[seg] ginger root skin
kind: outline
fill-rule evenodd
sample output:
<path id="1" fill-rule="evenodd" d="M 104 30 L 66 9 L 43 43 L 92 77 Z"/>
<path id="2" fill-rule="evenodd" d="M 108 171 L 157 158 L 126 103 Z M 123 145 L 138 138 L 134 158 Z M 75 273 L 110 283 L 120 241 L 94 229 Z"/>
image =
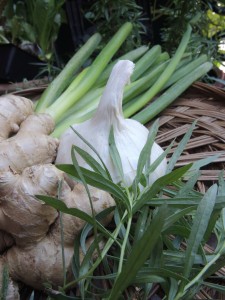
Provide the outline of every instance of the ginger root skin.
<path id="1" fill-rule="evenodd" d="M 17 245 L 24 247 L 29 247 L 44 237 L 47 233 L 51 224 L 55 221 L 58 216 L 58 212 L 53 208 L 43 203 L 34 197 L 36 194 L 48 195 L 53 197 L 57 197 L 57 187 L 60 180 L 63 180 L 63 172 L 59 171 L 54 165 L 48 164 L 50 165 L 36 165 L 23 170 L 22 174 L 16 174 L 11 171 L 0 173 L 0 229 L 12 235 Z"/>
<path id="2" fill-rule="evenodd" d="M 79 183 L 75 184 L 72 189 L 67 183 L 65 180 L 62 185 L 61 197 L 68 208 L 76 208 L 92 216 L 92 211 L 90 201 L 87 195 L 87 193 L 83 185 Z M 71 215 L 67 214 L 62 214 L 62 218 L 64 237 L 64 241 L 65 245 L 73 245 L 75 236 L 77 236 L 84 226 L 87 223 L 81 219 Z M 112 197 L 107 193 L 90 186 L 88 186 L 90 193 L 95 216 L 96 215 L 105 209 L 116 205 Z M 57 237 L 59 242 L 60 236 L 58 231 L 60 230 L 59 218 L 53 227 L 52 225 L 52 233 L 57 240 Z M 105 225 L 109 223 L 112 219 L 112 215 L 109 215 L 102 221 Z"/>
<path id="3" fill-rule="evenodd" d="M 32 114 L 25 119 L 21 124 L 18 133 L 11 137 L 5 140 L 0 142 L 0 171 L 6 171 L 11 170 L 18 173 L 22 172 L 24 168 L 35 165 L 39 164 L 50 163 L 54 162 L 57 153 L 58 143 L 58 139 L 54 138 L 49 135 L 54 129 L 54 123 L 52 118 L 47 114 Z"/>
<path id="4" fill-rule="evenodd" d="M 10 277 L 15 281 L 20 281 L 36 289 L 43 289 L 44 283 L 49 283 L 56 287 L 63 284 L 62 255 L 61 230 L 63 230 L 64 242 L 64 249 L 67 273 L 70 274 L 71 270 L 71 261 L 74 249 L 73 247 L 75 239 L 85 224 L 83 220 L 67 214 L 62 214 L 62 228 L 59 219 L 59 212 L 53 208 L 34 198 L 36 194 L 48 195 L 56 198 L 59 184 L 61 184 L 60 200 L 64 202 L 68 207 L 75 207 L 91 215 L 92 213 L 90 202 L 84 186 L 78 182 L 71 188 L 65 180 L 64 173 L 51 164 L 45 165 L 39 165 L 26 168 L 21 174 L 15 174 L 12 172 L 3 172 L 4 181 L 0 183 L 0 230 L 10 233 L 15 241 L 15 244 L 2 255 L 8 267 Z M 89 187 L 95 214 L 97 214 L 108 207 L 115 206 L 113 198 L 107 193 L 92 187 Z M 112 216 L 108 216 L 103 222 L 107 223 L 111 220 Z M 32 269 L 32 273 L 27 271 Z"/>
<path id="5" fill-rule="evenodd" d="M 19 299 L 17 281 L 43 291 L 45 283 L 50 283 L 54 287 L 62 286 L 64 281 L 63 273 L 61 233 L 63 229 L 65 262 L 66 272 L 69 279 L 71 272 L 71 262 L 74 252 L 74 241 L 86 223 L 82 219 L 66 214 L 61 214 L 61 223 L 59 212 L 36 198 L 35 195 L 43 195 L 58 198 L 60 182 L 60 199 L 69 207 L 75 207 L 92 216 L 92 211 L 89 199 L 83 184 L 68 182 L 68 176 L 53 165 L 57 152 L 59 141 L 49 135 L 54 129 L 54 122 L 51 116 L 47 114 L 35 114 L 33 110 L 33 103 L 26 98 L 10 95 L 0 96 L 0 124 L 1 128 L 0 141 L 0 292 L 2 281 L 2 271 L 6 265 L 11 279 L 6 300 Z M 107 208 L 115 205 L 113 198 L 108 193 L 89 187 L 95 215 Z M 111 220 L 112 214 L 103 221 L 106 225 Z M 81 258 L 82 260 L 82 251 L 80 251 Z"/>
<path id="6" fill-rule="evenodd" d="M 53 163 L 57 154 L 57 151 L 59 143 L 58 139 L 54 138 L 49 135 L 54 131 L 55 123 L 52 117 L 48 114 L 36 114 L 34 111 L 34 106 L 32 101 L 26 98 L 8 94 L 9 95 L 0 96 L 0 126 L 1 130 L 0 135 L 0 172 L 12 170 L 18 173 L 22 172 L 27 167 L 39 164 Z"/>
<path id="7" fill-rule="evenodd" d="M 54 288 L 56 288 L 63 285 L 64 276 L 62 252 L 62 246 L 54 238 L 51 234 L 41 241 L 33 248 L 28 248 L 24 249 L 16 246 L 8 250 L 4 258 L 4 262 L 7 266 L 12 283 L 23 282 L 37 290 L 43 290 L 43 284 L 48 283 Z M 64 260 L 67 280 L 72 279 L 72 261 L 74 250 L 73 245 L 64 246 Z M 93 242 L 93 237 L 89 237 L 86 243 L 86 249 L 88 249 Z M 80 261 L 83 261 L 84 254 L 80 247 L 79 253 Z M 104 242 L 99 242 L 99 249 L 102 250 L 104 246 Z M 97 253 L 93 253 L 93 261 L 98 257 Z M 32 266 L 32 273 L 25 270 L 30 270 Z"/>
<path id="8" fill-rule="evenodd" d="M 1 230 L 0 231 L 0 254 L 4 252 L 7 248 L 10 248 L 14 243 L 14 241 L 11 235 Z"/>
<path id="9" fill-rule="evenodd" d="M 33 102 L 26 98 L 9 94 L 2 96 L 0 96 L 0 126 L 1 130 L 0 135 L 0 142 L 6 139 L 13 134 L 17 133 L 19 131 L 20 125 L 29 115 L 33 114 L 33 108 L 34 110 Z"/>
<path id="10" fill-rule="evenodd" d="M 51 235 L 46 237 L 32 247 L 28 248 L 23 248 L 16 246 L 13 247 L 6 252 L 5 258 L 10 276 L 14 282 L 21 282 L 35 289 L 39 290 L 43 290 L 44 288 L 43 284 L 47 283 L 51 284 L 55 288 L 63 285 L 63 272 L 62 249 L 62 245 L 53 239 Z M 67 278 L 70 278 L 71 266 L 71 260 L 73 256 L 73 245 L 64 247 L 65 268 L 67 271 Z"/>

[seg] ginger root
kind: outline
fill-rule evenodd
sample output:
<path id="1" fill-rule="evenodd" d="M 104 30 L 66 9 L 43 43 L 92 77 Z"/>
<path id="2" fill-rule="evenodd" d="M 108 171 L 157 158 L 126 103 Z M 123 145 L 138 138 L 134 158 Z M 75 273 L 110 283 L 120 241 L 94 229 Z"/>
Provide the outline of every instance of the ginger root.
<path id="1" fill-rule="evenodd" d="M 1 230 L 0 231 L 0 254 L 4 252 L 5 250 L 13 245 L 14 241 L 12 237 L 10 236 L 12 235 L 7 234 L 7 233 Z"/>
<path id="2" fill-rule="evenodd" d="M 33 103 L 29 99 L 22 97 L 11 95 L 0 96 L 0 126 L 1 130 L 0 135 L 0 142 L 6 139 L 13 134 L 17 133 L 19 131 L 19 127 L 22 122 L 30 115 L 33 114 Z"/>
<path id="3" fill-rule="evenodd" d="M 49 115 L 45 114 L 34 114 L 27 117 L 20 125 L 19 131 L 15 135 L 4 140 L 0 142 L 0 170 L 7 170 L 11 169 L 15 172 L 20 172 L 26 167 L 31 166 L 37 164 L 45 163 L 49 163 L 53 162 L 57 154 L 58 140 L 48 135 L 54 130 L 54 123 L 52 119 Z"/>
<path id="4" fill-rule="evenodd" d="M 61 233 L 63 229 L 65 263 L 66 271 L 69 279 L 71 272 L 71 263 L 74 249 L 73 245 L 75 239 L 85 224 L 82 219 L 63 213 L 59 219 L 59 212 L 36 198 L 35 195 L 47 195 L 55 198 L 59 197 L 68 207 L 75 207 L 90 215 L 92 211 L 89 198 L 83 185 L 75 182 L 71 185 L 65 173 L 61 171 L 53 164 L 57 153 L 58 140 L 50 136 L 54 128 L 54 123 L 50 115 L 44 114 L 34 114 L 32 101 L 25 98 L 9 95 L 0 97 L 0 124 L 3 129 L 0 138 L 0 270 L 0 294 L 2 286 L 2 269 L 7 268 L 9 275 L 9 282 L 6 300 L 20 299 L 17 283 L 28 285 L 36 289 L 43 289 L 45 283 L 49 283 L 54 287 L 63 286 L 63 271 Z M 94 214 L 97 214 L 106 208 L 115 205 L 113 199 L 108 193 L 89 187 L 92 202 L 94 209 Z M 104 220 L 105 224 L 111 220 L 111 216 Z M 59 183 L 61 188 L 59 193 Z M 9 109 L 5 108 L 8 104 Z"/>
<path id="5" fill-rule="evenodd" d="M 55 286 L 62 285 L 63 280 L 62 257 L 61 232 L 59 218 L 59 213 L 53 208 L 34 198 L 35 193 L 57 197 L 57 193 L 59 182 L 61 182 L 61 198 L 68 207 L 75 207 L 80 209 L 91 215 L 91 206 L 83 185 L 79 183 L 75 184 L 72 190 L 64 178 L 64 173 L 51 164 L 46 165 L 40 165 L 26 168 L 20 175 L 7 172 L 7 184 L 0 182 L 0 200 L 1 204 L 0 209 L 0 229 L 11 234 L 16 244 L 9 249 L 2 256 L 8 268 L 10 277 L 16 281 L 21 281 L 37 289 L 43 288 L 43 284 L 48 282 Z M 71 261 L 73 254 L 73 247 L 74 239 L 83 227 L 85 222 L 78 218 L 66 214 L 62 214 L 62 219 L 64 238 L 64 248 L 66 268 L 70 273 Z M 114 201 L 108 193 L 90 187 L 91 196 L 96 214 L 106 208 L 114 205 Z M 28 272 L 31 267 L 32 273 Z"/>

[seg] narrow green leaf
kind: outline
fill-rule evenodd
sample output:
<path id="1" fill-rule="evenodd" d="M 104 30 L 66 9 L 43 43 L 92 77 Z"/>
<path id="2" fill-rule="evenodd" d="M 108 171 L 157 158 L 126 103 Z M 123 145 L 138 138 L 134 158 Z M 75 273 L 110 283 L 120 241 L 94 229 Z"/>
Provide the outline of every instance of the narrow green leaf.
<path id="1" fill-rule="evenodd" d="M 220 155 L 221 154 L 217 154 L 215 155 L 211 155 L 203 159 L 200 159 L 193 163 L 193 164 L 189 171 L 187 172 L 186 177 L 189 177 L 196 173 L 196 172 L 200 170 L 200 168 L 204 167 L 204 166 L 208 165 L 216 160 Z"/>
<path id="2" fill-rule="evenodd" d="M 220 255 L 216 261 L 211 265 L 210 265 L 204 273 L 202 277 L 204 279 L 208 278 L 212 275 L 219 271 L 219 270 L 225 266 L 225 255 L 223 254 L 224 255 Z M 214 256 L 212 254 L 212 261 Z"/>
<path id="3" fill-rule="evenodd" d="M 79 283 L 79 289 L 81 293 L 83 299 L 85 299 L 85 282 L 89 279 L 84 275 L 89 271 L 91 264 L 92 266 L 93 258 L 96 254 L 94 256 L 94 253 L 98 253 L 98 256 L 101 260 L 101 252 L 99 252 L 99 243 L 101 242 L 102 238 L 101 234 L 95 237 L 95 238 L 91 245 L 90 245 L 88 249 L 85 249 L 84 256 L 80 268 L 80 272 L 79 277 L 84 277 L 84 279 L 80 280 Z"/>
<path id="4" fill-rule="evenodd" d="M 178 284 L 177 280 L 174 280 L 176 279 L 170 277 L 170 287 L 168 296 L 168 300 L 174 300 L 176 294 L 178 289 Z"/>
<path id="5" fill-rule="evenodd" d="M 121 158 L 115 142 L 113 126 L 112 126 L 110 131 L 109 138 L 109 150 L 110 156 L 116 169 L 118 172 L 122 182 L 124 181 L 124 175 Z"/>
<path id="6" fill-rule="evenodd" d="M 186 227 L 183 225 L 171 225 L 170 227 L 165 229 L 164 231 L 163 229 L 163 233 L 166 234 L 175 235 L 176 237 L 174 241 L 173 242 L 177 239 L 186 238 L 188 238 L 190 234 L 190 229 Z M 178 249 L 180 247 L 174 247 Z M 173 244 L 174 246 L 174 243 Z"/>
<path id="7" fill-rule="evenodd" d="M 108 177 L 107 173 L 103 167 L 102 169 L 102 167 L 89 153 L 85 151 L 81 148 L 75 145 L 73 145 L 73 148 L 84 160 L 94 171 L 100 174 L 104 177 L 108 179 Z"/>
<path id="8" fill-rule="evenodd" d="M 44 202 L 54 208 L 64 213 L 66 213 L 70 215 L 72 215 L 85 221 L 93 225 L 95 224 L 95 220 L 91 216 L 84 212 L 76 208 L 68 208 L 65 203 L 61 200 L 56 198 L 42 195 L 35 195 L 36 198 Z M 108 237 L 110 234 L 104 226 L 96 220 L 97 226 L 99 231 L 103 233 Z"/>
<path id="9" fill-rule="evenodd" d="M 117 185 L 112 182 L 113 181 L 108 180 L 101 175 L 95 172 L 86 169 L 81 167 L 81 171 L 84 177 L 86 182 L 90 185 L 110 193 L 120 200 L 121 198 L 121 200 L 126 202 L 126 197 L 122 189 Z M 57 168 L 72 176 L 75 180 L 80 180 L 79 176 L 73 165 L 69 165 L 63 164 L 61 165 L 57 165 Z"/>
<path id="10" fill-rule="evenodd" d="M 144 167 L 146 164 L 151 155 L 151 151 L 158 129 L 158 121 L 159 120 L 155 121 L 151 127 L 151 128 L 148 135 L 147 140 L 139 156 L 136 174 L 134 181 L 137 185 L 140 181 L 140 179 L 143 172 Z"/>
<path id="11" fill-rule="evenodd" d="M 154 182 L 152 186 L 142 193 L 141 192 L 140 196 L 135 204 L 133 208 L 133 213 L 137 212 L 145 203 L 155 197 L 158 192 L 162 190 L 164 186 L 171 184 L 176 181 L 182 178 L 183 175 L 188 171 L 191 166 L 191 164 L 189 164 L 187 165 L 182 167 L 175 170 L 170 173 L 163 176 L 159 178 Z"/>
<path id="12" fill-rule="evenodd" d="M 184 216 L 188 214 L 196 208 L 195 206 L 192 206 L 185 208 L 181 210 L 175 212 L 171 215 L 167 217 L 164 224 L 163 231 L 166 230 L 177 221 Z"/>
<path id="13" fill-rule="evenodd" d="M 62 214 L 60 211 L 59 215 L 60 227 L 61 243 L 62 257 L 63 273 L 63 283 L 66 284 L 66 268 L 65 259 L 64 242 L 64 226 L 62 218 Z M 62 181 L 61 179 L 58 185 L 58 187 L 57 198 L 59 199 L 61 198 L 62 188 Z"/>
<path id="14" fill-rule="evenodd" d="M 216 206 L 214 206 L 214 209 L 211 215 L 208 225 L 207 229 L 204 235 L 204 241 L 207 242 L 210 238 L 211 237 L 217 222 L 221 211 L 219 210 L 221 209 L 216 209 Z"/>
<path id="15" fill-rule="evenodd" d="M 184 197 L 188 195 L 193 190 L 196 183 L 200 175 L 200 172 L 198 171 L 196 171 L 194 175 L 190 177 L 188 181 L 187 180 L 186 184 L 181 187 L 178 192 L 176 196 L 176 197 L 180 197 L 184 196 Z M 190 171 L 189 169 L 188 173 Z"/>
<path id="16" fill-rule="evenodd" d="M 161 234 L 161 228 L 162 230 L 164 220 L 166 216 L 167 207 L 163 205 L 153 219 L 152 222 L 146 230 L 142 237 L 137 244 L 135 244 L 127 260 L 126 264 L 125 264 L 112 289 L 108 300 L 114 300 L 118 299 L 120 295 L 124 290 L 134 279 L 138 271 L 143 264 L 150 255 L 156 244 Z"/>
<path id="17" fill-rule="evenodd" d="M 153 274 L 147 274 L 143 275 L 140 275 L 136 278 L 135 279 L 132 283 L 135 284 L 139 284 L 143 285 L 145 283 L 152 283 L 156 284 L 157 283 L 161 283 L 166 282 L 166 279 L 161 276 L 160 276 Z"/>
<path id="18" fill-rule="evenodd" d="M 145 231 L 146 227 L 146 223 L 148 219 L 149 209 L 149 207 L 145 206 L 144 207 L 143 206 L 139 212 L 138 218 L 136 223 L 135 226 L 134 242 L 137 242 L 143 235 Z"/>
<path id="19" fill-rule="evenodd" d="M 219 174 L 218 183 L 219 181 L 218 186 L 219 184 L 218 189 L 218 195 L 225 196 L 225 181 L 223 177 L 224 175 L 224 171 L 221 171 L 220 176 Z"/>
<path id="20" fill-rule="evenodd" d="M 167 198 L 153 198 L 145 203 L 146 205 L 150 205 L 154 207 L 160 206 L 161 205 L 165 203 L 169 206 L 174 207 L 181 208 L 193 206 L 197 206 L 201 200 L 203 198 L 199 197 L 186 197 L 182 198 L 177 198 L 173 199 Z M 221 196 L 217 196 L 216 198 L 215 209 L 219 209 L 224 208 L 225 204 L 225 198 Z"/>
<path id="21" fill-rule="evenodd" d="M 223 285 L 216 284 L 208 282 L 204 282 L 203 285 L 219 292 L 223 294 L 225 294 L 225 286 Z"/>
<path id="22" fill-rule="evenodd" d="M 95 153 L 105 170 L 108 176 L 108 179 L 111 179 L 111 177 L 105 164 L 101 157 L 97 151 L 83 136 L 76 130 L 71 126 L 71 128 L 78 137 L 87 145 L 88 145 L 89 148 Z"/>
<path id="23" fill-rule="evenodd" d="M 187 243 L 186 258 L 185 260 L 184 271 L 183 273 L 185 277 L 189 277 L 194 260 L 195 255 L 199 252 L 198 251 L 200 244 L 207 229 L 208 223 L 214 207 L 216 200 L 217 190 L 217 186 L 218 185 L 214 184 L 208 190 L 200 202 L 196 212 L 190 236 Z"/>
<path id="24" fill-rule="evenodd" d="M 89 200 L 89 204 L 91 209 L 91 213 L 93 221 L 93 230 L 94 240 L 93 242 L 96 246 L 98 253 L 99 257 L 101 254 L 101 252 L 98 243 L 96 245 L 96 241 L 98 234 L 98 228 L 96 219 L 96 215 L 92 199 L 90 191 L 87 183 L 84 177 L 77 160 L 74 149 L 75 146 L 73 145 L 71 149 L 71 156 L 74 168 L 75 168 L 82 182 L 86 192 Z M 79 283 L 82 285 L 81 292 L 84 293 L 84 285 L 83 287 L 84 281 L 81 282 L 83 283 Z"/>
<path id="25" fill-rule="evenodd" d="M 70 296 L 65 295 L 58 291 L 52 290 L 51 289 L 47 289 L 47 291 L 51 297 L 51 299 L 62 300 L 83 300 L 83 298 L 82 297 Z M 93 300 L 93 298 L 86 297 L 85 300 Z"/>
<path id="26" fill-rule="evenodd" d="M 89 223 L 86 223 L 82 230 L 80 237 L 80 243 L 81 247 L 83 250 L 84 251 L 86 247 L 86 239 L 90 236 L 91 232 L 93 229 L 93 225 Z M 115 210 L 115 207 L 109 207 L 102 211 L 98 214 L 95 217 L 97 221 L 101 222 Z M 110 235 L 106 238 L 111 238 L 111 235 Z"/>
<path id="27" fill-rule="evenodd" d="M 167 268 L 172 268 L 177 266 L 181 266 L 183 272 L 183 267 L 185 259 L 185 253 L 178 250 L 167 250 L 163 252 L 164 257 L 165 265 Z M 198 266 L 203 265 L 203 260 L 201 255 L 200 254 L 196 254 L 196 255 L 194 258 L 194 267 Z M 214 259 L 215 255 L 213 254 L 209 254 L 211 255 L 206 255 L 206 259 L 208 263 L 209 262 Z"/>
<path id="28" fill-rule="evenodd" d="M 170 270 L 165 268 L 155 267 L 144 267 L 137 273 L 137 277 L 134 280 L 135 284 L 137 279 L 137 278 L 143 276 L 143 278 L 146 274 L 146 276 L 151 275 L 159 276 L 165 279 L 168 278 L 173 278 L 177 280 L 183 280 L 187 282 L 189 281 L 180 274 L 174 272 Z"/>
<path id="29" fill-rule="evenodd" d="M 8 294 L 9 280 L 9 275 L 7 266 L 5 265 L 3 268 L 2 280 L 1 284 L 0 295 L 0 299 L 2 300 L 6 300 L 8 299 L 7 292 Z"/>
<path id="30" fill-rule="evenodd" d="M 74 249 L 72 261 L 72 270 L 74 277 L 74 278 L 78 278 L 80 273 L 80 263 L 81 265 L 80 258 L 80 235 L 79 235 L 75 237 L 74 245 Z"/>
<path id="31" fill-rule="evenodd" d="M 171 143 L 163 153 L 152 163 L 151 164 L 147 170 L 146 173 L 146 175 L 148 175 L 153 172 L 155 171 L 155 170 L 160 164 L 170 151 L 174 143 L 174 141 L 171 142 Z"/>
<path id="32" fill-rule="evenodd" d="M 168 173 L 172 171 L 173 170 L 178 159 L 183 152 L 188 142 L 189 141 L 193 131 L 197 122 L 198 121 L 194 121 L 193 123 L 188 130 L 182 139 L 177 146 L 172 156 L 169 161 L 168 165 L 167 170 Z"/>
<path id="33" fill-rule="evenodd" d="M 163 252 L 163 248 L 164 246 L 162 237 L 160 237 L 157 242 L 151 254 L 151 256 L 148 261 L 149 266 L 153 268 L 163 268 L 164 266 Z"/>
<path id="34" fill-rule="evenodd" d="M 118 207 L 116 207 L 114 214 L 114 220 L 116 227 L 117 227 L 121 226 L 120 227 L 119 235 L 122 241 L 123 241 L 126 234 L 126 229 L 124 225 L 124 221 L 121 220 L 121 217 L 119 213 Z M 129 241 L 128 244 L 129 246 Z"/>
<path id="35" fill-rule="evenodd" d="M 225 196 L 225 181 L 223 177 L 224 177 L 224 171 L 222 171 L 219 176 L 218 185 L 219 185 L 218 188 L 218 195 L 221 196 Z M 221 222 L 223 229 L 224 233 L 225 231 L 225 205 L 221 210 Z"/>

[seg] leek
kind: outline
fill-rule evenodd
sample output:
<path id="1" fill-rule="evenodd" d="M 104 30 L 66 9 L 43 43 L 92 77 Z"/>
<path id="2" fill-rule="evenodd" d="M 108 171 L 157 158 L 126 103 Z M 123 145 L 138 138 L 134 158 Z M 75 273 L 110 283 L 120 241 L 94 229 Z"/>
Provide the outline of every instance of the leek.
<path id="1" fill-rule="evenodd" d="M 208 62 L 206 62 L 201 65 L 178 81 L 164 92 L 161 96 L 159 96 L 156 100 L 141 111 L 132 117 L 134 119 L 142 123 L 143 124 L 145 124 L 151 120 L 157 115 L 161 112 L 167 107 L 181 94 L 192 84 L 197 80 L 207 73 L 208 71 L 212 69 L 212 63 Z M 136 108 L 134 108 L 135 112 Z"/>
<path id="2" fill-rule="evenodd" d="M 168 65 L 164 71 L 155 83 L 138 101 L 135 106 L 131 106 L 126 109 L 125 112 L 125 116 L 130 116 L 132 115 L 138 110 L 145 106 L 161 89 L 166 83 L 169 79 L 175 70 L 183 55 L 190 38 L 191 32 L 192 30 L 190 25 L 188 25 L 188 27 L 185 33 L 184 34 L 179 46 L 178 47 L 174 55 L 171 59 Z"/>
<path id="3" fill-rule="evenodd" d="M 71 82 L 73 75 L 78 72 L 80 68 L 83 64 L 90 56 L 96 48 L 101 40 L 101 36 L 99 33 L 95 33 L 76 53 L 68 62 L 60 73 L 49 85 L 47 89 L 46 89 L 37 103 L 36 112 L 42 112 L 51 104 L 55 101 L 68 86 Z"/>
<path id="4" fill-rule="evenodd" d="M 54 101 L 52 105 L 46 109 L 46 113 L 49 113 L 54 119 L 57 122 L 64 113 L 69 109 L 83 96 L 87 93 L 94 84 L 109 62 L 113 56 L 117 51 L 120 47 L 131 31 L 132 27 L 131 23 L 127 22 L 122 26 L 108 43 L 99 54 L 91 65 L 86 75 L 83 80 L 76 89 L 71 91 L 64 99 L 63 94 Z"/>

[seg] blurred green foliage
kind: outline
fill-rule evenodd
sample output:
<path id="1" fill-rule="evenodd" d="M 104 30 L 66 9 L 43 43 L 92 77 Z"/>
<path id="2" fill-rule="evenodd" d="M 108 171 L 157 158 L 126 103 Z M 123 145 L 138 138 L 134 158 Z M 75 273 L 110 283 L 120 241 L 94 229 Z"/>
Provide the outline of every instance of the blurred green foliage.
<path id="1" fill-rule="evenodd" d="M 101 33 L 103 39 L 100 47 L 103 48 L 105 44 L 112 36 L 121 26 L 124 22 L 128 21 L 132 23 L 133 27 L 132 33 L 126 41 L 122 49 L 119 54 L 123 54 L 141 45 L 142 43 L 142 38 L 146 33 L 146 28 L 143 23 L 144 19 L 143 12 L 143 7 L 137 5 L 136 0 L 126 0 L 122 1 L 118 0 L 97 0 L 85 5 L 83 5 L 83 12 L 84 16 L 89 22 L 95 26 L 97 31 Z"/>
<path id="2" fill-rule="evenodd" d="M 5 6 L 0 17 L 1 22 L 0 25 L 0 43 L 12 43 L 21 47 L 22 48 L 27 48 L 41 59 L 48 62 L 52 62 L 54 55 L 54 43 L 58 35 L 59 29 L 61 25 L 65 20 L 64 13 L 62 7 L 66 0 L 33 0 L 17 1 L 9 0 Z"/>
<path id="3" fill-rule="evenodd" d="M 163 46 L 169 53 L 173 53 L 177 47 L 182 34 L 188 23 L 192 23 L 193 30 L 192 37 L 189 44 L 189 50 L 194 54 L 200 55 L 200 53 L 205 54 L 214 61 L 224 61 L 223 52 L 221 52 L 219 47 L 223 39 L 224 41 L 225 25 L 225 16 L 214 12 L 213 10 L 212 1 L 194 0 L 187 1 L 183 0 L 168 0 L 163 2 L 163 4 L 159 5 L 159 1 L 156 0 L 152 2 L 153 21 L 161 19 L 159 20 L 163 23 L 160 32 Z M 215 1 L 218 11 L 224 9 L 225 4 L 221 3 L 224 1 Z"/>

